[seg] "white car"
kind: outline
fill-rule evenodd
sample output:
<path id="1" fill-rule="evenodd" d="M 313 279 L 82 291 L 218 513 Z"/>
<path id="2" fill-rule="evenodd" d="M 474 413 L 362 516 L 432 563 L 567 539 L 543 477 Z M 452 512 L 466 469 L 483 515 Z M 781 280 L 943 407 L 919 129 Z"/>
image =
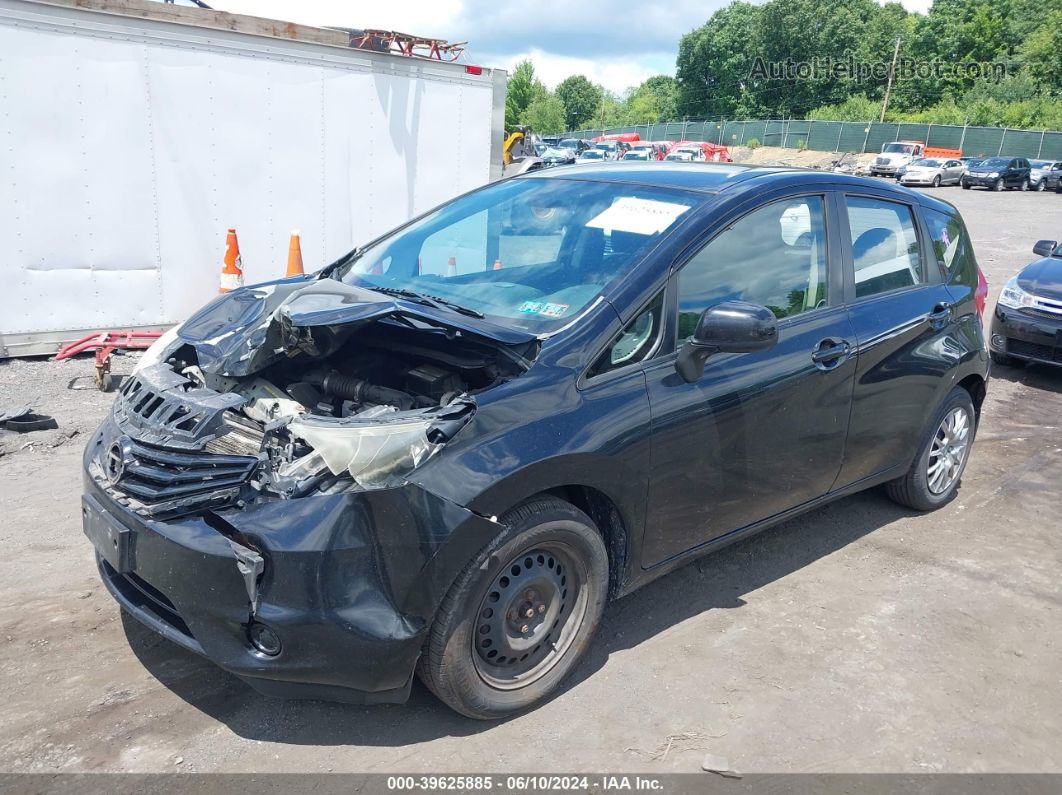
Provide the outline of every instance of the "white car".
<path id="1" fill-rule="evenodd" d="M 643 148 L 631 149 L 623 155 L 622 160 L 627 161 L 649 161 L 653 159 L 651 150 Z"/>
<path id="2" fill-rule="evenodd" d="M 605 152 L 600 149 L 595 148 L 584 151 L 575 159 L 575 163 L 598 163 L 603 162 L 609 159 Z"/>
<path id="3" fill-rule="evenodd" d="M 692 153 L 688 151 L 677 150 L 668 154 L 664 159 L 668 161 L 674 161 L 689 162 L 694 159 Z"/>
<path id="4" fill-rule="evenodd" d="M 901 185 L 920 185 L 937 187 L 947 184 L 958 184 L 966 170 L 964 164 L 956 159 L 930 158 L 923 158 L 914 161 L 906 167 L 899 179 Z"/>

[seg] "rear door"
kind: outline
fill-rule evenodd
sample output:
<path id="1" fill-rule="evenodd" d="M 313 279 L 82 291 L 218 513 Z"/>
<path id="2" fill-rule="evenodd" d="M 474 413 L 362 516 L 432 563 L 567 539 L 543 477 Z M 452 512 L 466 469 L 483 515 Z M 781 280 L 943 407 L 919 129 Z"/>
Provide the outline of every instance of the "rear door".
<path id="1" fill-rule="evenodd" d="M 846 298 L 856 340 L 856 371 L 846 455 L 836 486 L 843 487 L 893 468 L 906 469 L 929 413 L 933 410 L 941 381 L 957 363 L 946 337 L 956 317 L 952 299 L 934 259 L 915 206 L 890 194 L 868 193 L 848 193 L 840 203 Z"/>

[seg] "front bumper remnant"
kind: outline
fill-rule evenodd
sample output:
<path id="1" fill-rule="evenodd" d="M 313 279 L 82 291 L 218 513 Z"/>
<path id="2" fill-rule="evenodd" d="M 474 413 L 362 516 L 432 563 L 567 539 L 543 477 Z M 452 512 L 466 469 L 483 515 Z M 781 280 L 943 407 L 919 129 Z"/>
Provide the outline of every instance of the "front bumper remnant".
<path id="1" fill-rule="evenodd" d="M 105 448 L 101 431 L 88 444 L 84 457 L 85 529 L 96 548 L 99 569 L 107 589 L 130 615 L 176 644 L 205 657 L 267 695 L 363 703 L 402 702 L 408 697 L 413 671 L 435 610 L 464 563 L 498 531 L 498 524 L 411 484 L 389 489 L 322 494 L 295 499 L 265 499 L 241 507 L 221 508 L 164 520 L 136 512 L 117 501 L 98 462 Z M 267 655 L 251 640 L 262 635 L 263 624 L 279 642 Z"/>

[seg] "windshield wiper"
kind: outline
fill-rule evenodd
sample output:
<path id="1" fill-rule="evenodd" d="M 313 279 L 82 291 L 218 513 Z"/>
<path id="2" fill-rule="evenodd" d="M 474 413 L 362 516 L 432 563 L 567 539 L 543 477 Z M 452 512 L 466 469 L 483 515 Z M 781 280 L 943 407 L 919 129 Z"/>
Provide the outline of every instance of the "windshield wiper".
<path id="1" fill-rule="evenodd" d="M 389 295 L 405 298 L 411 301 L 435 308 L 445 308 L 464 315 L 482 319 L 484 314 L 476 310 L 439 297 L 433 296 L 402 288 L 378 286 L 370 286 L 369 289 Z"/>

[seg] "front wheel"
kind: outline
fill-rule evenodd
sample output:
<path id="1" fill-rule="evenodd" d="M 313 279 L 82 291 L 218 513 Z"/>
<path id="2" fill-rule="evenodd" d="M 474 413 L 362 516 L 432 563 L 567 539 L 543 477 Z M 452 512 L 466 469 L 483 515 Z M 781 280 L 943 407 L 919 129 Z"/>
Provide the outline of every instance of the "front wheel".
<path id="1" fill-rule="evenodd" d="M 886 484 L 888 497 L 901 504 L 920 511 L 933 510 L 947 503 L 957 491 L 976 432 L 976 416 L 970 395 L 964 388 L 956 387 L 949 394 L 935 416 L 928 433 L 923 439 L 917 456 L 906 474 Z"/>
<path id="2" fill-rule="evenodd" d="M 992 351 L 990 351 L 990 357 L 993 363 L 1002 366 L 1008 366 L 1012 364 L 1014 360 L 1009 356 L 1005 354 Z"/>
<path id="3" fill-rule="evenodd" d="M 933 180 L 932 185 L 935 188 L 939 188 L 941 184 L 941 179 L 939 175 L 936 175 Z"/>
<path id="4" fill-rule="evenodd" d="M 998 178 L 993 185 L 993 190 L 997 192 L 1002 192 L 1004 189 L 1004 181 L 1002 178 Z"/>
<path id="5" fill-rule="evenodd" d="M 607 597 L 609 574 L 608 557 L 604 541 L 591 519 L 572 505 L 551 496 L 531 500 L 501 517 L 499 535 L 473 558 L 447 593 L 432 625 L 426 649 L 418 664 L 418 674 L 427 687 L 455 711 L 475 719 L 495 719 L 509 716 L 536 704 L 552 693 L 585 653 L 599 622 Z"/>
<path id="6" fill-rule="evenodd" d="M 960 182 L 962 189 L 967 190 L 971 189 L 971 185 L 966 181 L 965 180 L 961 180 Z"/>
<path id="7" fill-rule="evenodd" d="M 1043 192 L 1046 186 L 1045 184 L 1045 180 L 1041 178 L 1036 184 L 1033 189 L 1037 192 Z"/>

